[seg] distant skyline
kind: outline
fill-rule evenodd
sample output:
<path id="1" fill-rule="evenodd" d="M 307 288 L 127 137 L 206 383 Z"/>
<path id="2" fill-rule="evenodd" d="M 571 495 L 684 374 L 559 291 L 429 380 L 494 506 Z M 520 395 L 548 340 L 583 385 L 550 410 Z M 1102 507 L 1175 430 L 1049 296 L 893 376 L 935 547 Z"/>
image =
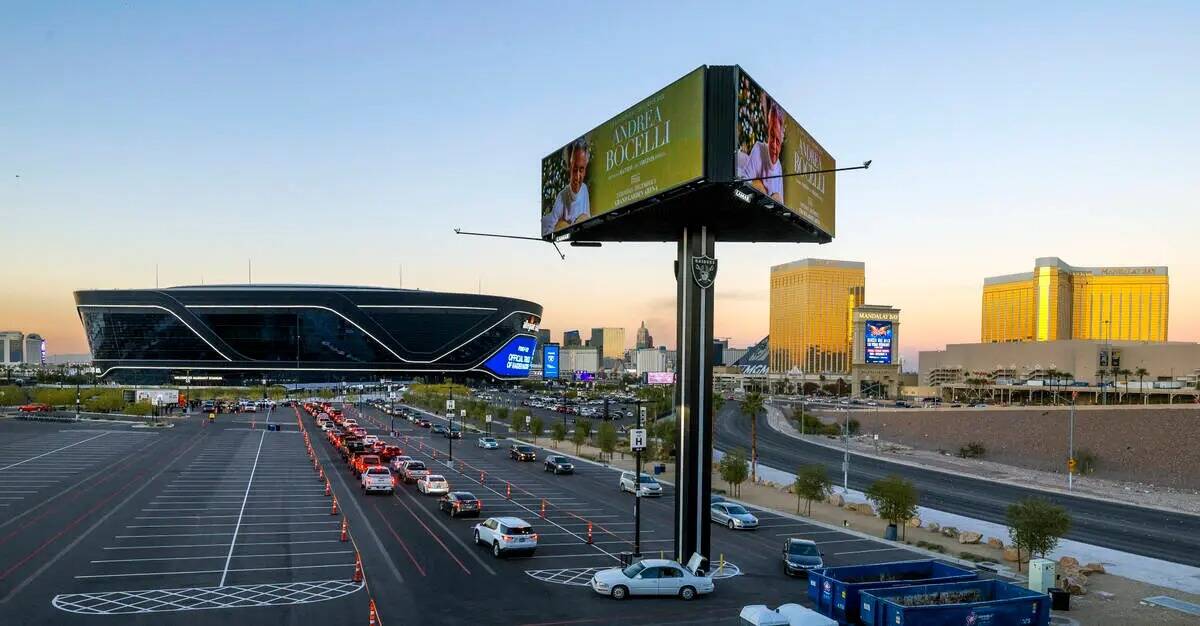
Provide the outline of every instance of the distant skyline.
<path id="1" fill-rule="evenodd" d="M 729 2 L 675 5 L 532 3 L 519 11 L 500 4 L 449 5 L 219 3 L 31 3 L 10 7 L 0 29 L 0 68 L 6 76 L 0 123 L 0 209 L 7 252 L 0 268 L 0 328 L 42 333 L 54 355 L 87 351 L 71 291 L 83 288 L 144 288 L 159 285 L 245 283 L 247 259 L 253 259 L 255 282 L 400 285 L 431 290 L 494 293 L 529 299 L 545 306 L 544 325 L 556 331 L 611 326 L 635 329 L 643 319 L 658 344 L 674 345 L 674 244 L 608 244 L 598 249 L 564 248 L 565 262 L 544 244 L 454 236 L 452 228 L 537 236 L 541 157 L 700 64 L 740 64 L 844 165 L 874 159 L 871 170 L 838 177 L 837 238 L 828 245 L 717 244 L 716 334 L 743 348 L 766 336 L 769 266 L 809 257 L 864 261 L 867 275 L 866 302 L 901 308 L 906 362 L 919 351 L 979 340 L 982 279 L 1029 266 L 1036 257 L 1057 256 L 1087 266 L 1168 266 L 1171 274 L 1170 341 L 1200 341 L 1200 257 L 1193 239 L 1200 228 L 1198 77 L 1200 4 L 1159 2 L 1152 9 L 1111 3 L 862 5 L 755 4 L 757 20 Z"/>

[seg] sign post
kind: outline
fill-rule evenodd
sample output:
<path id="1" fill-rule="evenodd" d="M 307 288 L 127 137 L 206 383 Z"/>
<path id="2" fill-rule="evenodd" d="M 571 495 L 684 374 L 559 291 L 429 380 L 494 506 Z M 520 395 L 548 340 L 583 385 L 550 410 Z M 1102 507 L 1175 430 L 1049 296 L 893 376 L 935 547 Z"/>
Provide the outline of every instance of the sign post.
<path id="1" fill-rule="evenodd" d="M 646 431 L 642 426 L 641 413 L 640 411 L 636 427 L 630 430 L 630 445 L 635 454 L 635 484 L 634 493 L 635 497 L 634 518 L 634 545 L 633 556 L 638 558 L 641 554 L 640 549 L 640 506 L 642 491 L 642 471 L 641 454 L 646 446 Z"/>

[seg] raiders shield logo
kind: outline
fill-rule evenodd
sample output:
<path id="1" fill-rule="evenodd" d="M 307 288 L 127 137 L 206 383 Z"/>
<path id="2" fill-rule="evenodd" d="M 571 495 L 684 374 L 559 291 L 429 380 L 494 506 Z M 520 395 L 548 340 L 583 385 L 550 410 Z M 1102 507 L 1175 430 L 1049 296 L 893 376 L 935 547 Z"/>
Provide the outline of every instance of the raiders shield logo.
<path id="1" fill-rule="evenodd" d="M 713 284 L 717 268 L 717 260 L 706 256 L 700 256 L 698 257 L 692 257 L 692 271 L 694 280 L 698 287 L 702 289 L 709 289 Z"/>

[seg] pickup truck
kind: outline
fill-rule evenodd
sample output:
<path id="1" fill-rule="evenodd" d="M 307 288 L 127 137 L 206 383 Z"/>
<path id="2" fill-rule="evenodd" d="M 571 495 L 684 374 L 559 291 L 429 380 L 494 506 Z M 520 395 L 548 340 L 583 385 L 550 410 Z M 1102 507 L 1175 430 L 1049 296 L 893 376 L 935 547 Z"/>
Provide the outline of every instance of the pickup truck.
<path id="1" fill-rule="evenodd" d="M 394 482 L 391 473 L 386 467 L 380 466 L 370 466 L 362 474 L 360 479 L 363 493 L 368 494 L 379 491 L 389 494 L 394 493 Z"/>
<path id="2" fill-rule="evenodd" d="M 402 478 L 404 482 L 412 484 L 431 473 L 422 461 L 413 460 L 405 463 L 402 470 Z"/>
<path id="3" fill-rule="evenodd" d="M 354 457 L 353 470 L 356 477 L 361 477 L 366 470 L 372 467 L 384 466 L 379 456 L 375 454 L 359 454 Z"/>

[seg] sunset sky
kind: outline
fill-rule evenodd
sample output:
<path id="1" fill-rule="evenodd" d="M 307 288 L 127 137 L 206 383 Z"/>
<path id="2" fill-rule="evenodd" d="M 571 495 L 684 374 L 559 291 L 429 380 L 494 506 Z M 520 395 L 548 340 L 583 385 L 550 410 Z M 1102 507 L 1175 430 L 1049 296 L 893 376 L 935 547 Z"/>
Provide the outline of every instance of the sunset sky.
<path id="1" fill-rule="evenodd" d="M 256 3 L 42 2 L 9 6 L 0 27 L 0 229 L 5 245 L 0 270 L 0 329 L 42 333 L 52 354 L 87 351 L 71 292 L 78 288 L 153 288 L 158 265 L 160 285 L 245 282 L 250 258 L 255 282 L 400 285 L 428 290 L 501 293 L 540 302 L 556 341 L 563 329 L 625 326 L 630 343 L 642 319 L 659 342 L 674 344 L 673 244 L 608 244 L 598 249 L 567 249 L 564 262 L 546 244 L 454 236 L 452 228 L 537 236 L 540 158 L 700 64 L 741 64 L 844 165 L 874 158 L 871 170 L 840 175 L 836 238 L 830 245 L 718 244 L 716 333 L 743 347 L 766 335 L 769 266 L 805 257 L 864 261 L 867 268 L 867 302 L 902 308 L 902 354 L 912 362 L 918 350 L 978 340 L 982 277 L 1030 270 L 1038 256 L 1057 256 L 1074 265 L 1167 265 L 1171 274 L 1170 340 L 1200 341 L 1200 113 L 1200 3 L 1155 3 L 1152 10 L 1104 2 L 1063 3 L 927 4 L 921 10 L 884 3 L 725 3 L 600 3 Z"/>

